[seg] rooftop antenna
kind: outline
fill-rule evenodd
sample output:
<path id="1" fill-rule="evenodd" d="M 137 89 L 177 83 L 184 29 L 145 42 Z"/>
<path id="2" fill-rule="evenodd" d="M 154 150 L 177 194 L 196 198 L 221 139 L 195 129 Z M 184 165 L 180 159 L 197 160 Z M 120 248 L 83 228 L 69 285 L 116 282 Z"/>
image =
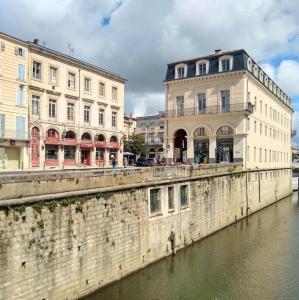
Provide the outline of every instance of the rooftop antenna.
<path id="1" fill-rule="evenodd" d="M 68 43 L 69 55 L 72 56 L 73 56 L 74 50 L 74 48 L 72 48 L 70 43 Z"/>

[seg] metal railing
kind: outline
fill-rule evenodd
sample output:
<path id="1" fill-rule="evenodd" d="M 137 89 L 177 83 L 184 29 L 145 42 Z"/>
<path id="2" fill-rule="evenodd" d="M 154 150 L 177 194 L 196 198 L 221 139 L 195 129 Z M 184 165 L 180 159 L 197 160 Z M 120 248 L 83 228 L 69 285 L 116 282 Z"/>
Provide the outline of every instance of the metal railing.
<path id="1" fill-rule="evenodd" d="M 0 130 L 0 139 L 20 140 L 29 140 L 29 136 L 28 132 L 23 131 L 7 130 Z"/>
<path id="2" fill-rule="evenodd" d="M 231 112 L 243 112 L 252 113 L 253 111 L 253 105 L 250 103 L 237 103 L 235 104 L 222 105 L 208 106 L 206 107 L 201 109 L 193 107 L 194 108 L 188 108 L 172 110 L 162 111 L 160 113 L 161 117 L 168 118 L 173 117 L 190 116 L 206 114 L 226 113 Z"/>

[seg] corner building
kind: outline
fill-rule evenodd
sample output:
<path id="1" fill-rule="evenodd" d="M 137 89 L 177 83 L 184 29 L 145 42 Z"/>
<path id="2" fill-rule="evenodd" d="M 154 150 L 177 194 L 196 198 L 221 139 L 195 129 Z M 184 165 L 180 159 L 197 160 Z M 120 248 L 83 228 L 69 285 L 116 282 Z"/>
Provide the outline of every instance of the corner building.
<path id="1" fill-rule="evenodd" d="M 291 107 L 291 100 L 244 50 L 225 52 L 217 49 L 214 54 L 189 60 L 180 61 L 168 64 L 166 78 L 164 82 L 166 90 L 166 110 L 163 114 L 166 124 L 166 137 L 167 141 L 166 156 L 168 162 L 210 163 L 221 163 L 242 162 L 246 169 L 290 167 L 291 163 L 291 128 L 293 111 Z"/>
<path id="2" fill-rule="evenodd" d="M 31 136 L 30 164 L 32 168 L 56 168 L 95 166 L 103 167 L 110 165 L 113 158 L 117 159 L 118 165 L 122 165 L 122 133 L 124 129 L 123 121 L 124 109 L 124 84 L 126 80 L 118 75 L 74 58 L 39 45 L 37 40 L 28 44 L 30 53 L 29 66 L 30 83 L 29 88 L 29 125 Z"/>

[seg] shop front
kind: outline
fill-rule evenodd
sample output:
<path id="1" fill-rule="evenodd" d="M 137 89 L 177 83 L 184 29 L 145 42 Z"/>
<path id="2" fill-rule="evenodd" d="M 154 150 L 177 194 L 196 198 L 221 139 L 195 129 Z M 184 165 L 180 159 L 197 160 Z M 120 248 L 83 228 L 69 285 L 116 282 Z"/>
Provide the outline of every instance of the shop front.
<path id="1" fill-rule="evenodd" d="M 234 145 L 233 132 L 232 128 L 229 126 L 222 126 L 217 130 L 216 151 L 215 155 L 217 164 L 218 163 L 229 163 L 233 162 L 233 149 Z"/>
<path id="2" fill-rule="evenodd" d="M 118 151 L 120 147 L 119 146 L 117 138 L 114 136 L 112 136 L 109 143 L 108 142 L 107 147 L 109 150 L 109 162 L 111 166 L 114 159 L 117 163 L 118 159 Z"/>
<path id="3" fill-rule="evenodd" d="M 77 144 L 76 135 L 73 131 L 67 131 L 62 141 L 64 149 L 64 165 L 67 166 L 75 166 L 76 164 L 76 148 Z"/>
<path id="4" fill-rule="evenodd" d="M 80 149 L 81 154 L 80 157 L 80 162 L 81 166 L 91 166 L 91 151 L 93 150 L 94 146 L 93 142 L 92 144 L 92 139 L 90 134 L 88 133 L 84 133 L 81 138 Z"/>
<path id="5" fill-rule="evenodd" d="M 58 155 L 60 143 L 59 136 L 58 132 L 54 129 L 49 129 L 46 134 L 45 145 L 45 165 L 48 167 L 55 167 L 59 165 L 59 162 Z"/>
<path id="6" fill-rule="evenodd" d="M 105 166 L 105 162 L 106 142 L 104 135 L 100 134 L 96 136 L 95 146 L 96 148 L 96 165 L 100 167 L 104 167 Z"/>

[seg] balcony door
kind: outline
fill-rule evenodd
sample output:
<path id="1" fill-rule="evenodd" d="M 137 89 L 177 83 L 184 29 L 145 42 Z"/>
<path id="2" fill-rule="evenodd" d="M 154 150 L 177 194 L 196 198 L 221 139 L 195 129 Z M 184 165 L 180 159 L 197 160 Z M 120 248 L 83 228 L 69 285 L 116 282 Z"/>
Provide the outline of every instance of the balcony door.
<path id="1" fill-rule="evenodd" d="M 221 100 L 220 104 L 221 110 L 222 112 L 226 112 L 229 111 L 230 107 L 230 91 L 228 90 L 223 90 L 225 91 L 221 91 L 221 97 L 220 102 Z"/>
<path id="2" fill-rule="evenodd" d="M 198 112 L 201 113 L 205 112 L 206 108 L 206 94 L 204 93 L 200 93 L 200 95 L 199 93 L 197 97 L 198 103 Z"/>
<path id="3" fill-rule="evenodd" d="M 184 114 L 184 96 L 177 96 L 176 99 L 176 115 L 179 116 L 183 116 Z"/>

